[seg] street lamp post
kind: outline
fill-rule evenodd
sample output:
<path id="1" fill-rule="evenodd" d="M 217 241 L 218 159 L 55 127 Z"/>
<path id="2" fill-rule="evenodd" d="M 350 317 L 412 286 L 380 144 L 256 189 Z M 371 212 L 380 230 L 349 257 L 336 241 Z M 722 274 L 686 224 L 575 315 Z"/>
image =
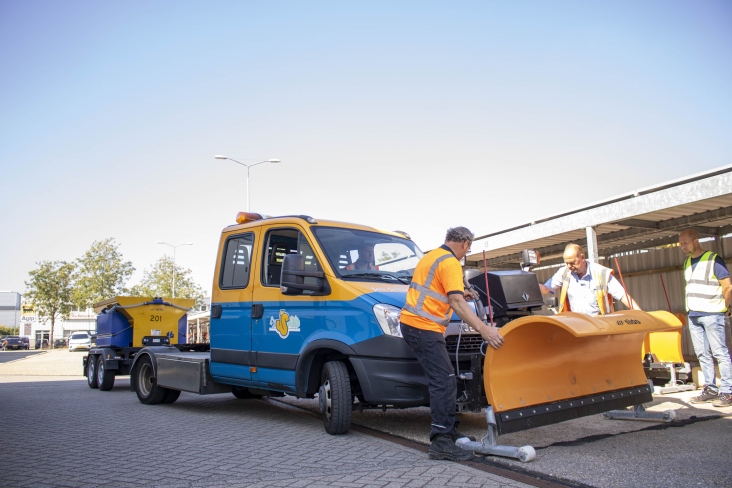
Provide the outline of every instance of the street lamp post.
<path id="1" fill-rule="evenodd" d="M 173 297 L 171 298 L 175 298 L 175 286 L 176 268 L 175 264 L 176 260 L 176 251 L 177 247 L 192 245 L 194 244 L 192 243 L 186 243 L 177 245 L 173 245 L 162 241 L 157 241 L 157 244 L 161 244 L 169 246 L 173 248 L 174 255 L 173 270 L 173 282 L 172 293 Z"/>
<path id="2" fill-rule="evenodd" d="M 241 162 L 225 156 L 221 155 L 216 155 L 215 158 L 218 159 L 227 159 L 237 163 L 246 167 L 247 169 L 247 212 L 251 211 L 250 210 L 250 204 L 249 181 L 249 171 L 251 167 L 261 164 L 266 163 L 280 163 L 280 159 L 272 159 L 261 161 L 257 163 L 247 165 L 247 164 Z"/>

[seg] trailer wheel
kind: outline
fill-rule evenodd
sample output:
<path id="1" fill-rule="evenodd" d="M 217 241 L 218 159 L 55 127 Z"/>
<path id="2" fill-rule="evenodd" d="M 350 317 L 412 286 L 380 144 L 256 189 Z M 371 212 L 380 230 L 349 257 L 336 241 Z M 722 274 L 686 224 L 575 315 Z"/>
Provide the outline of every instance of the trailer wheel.
<path id="1" fill-rule="evenodd" d="M 96 368 L 97 380 L 98 388 L 102 391 L 110 391 L 114 385 L 115 379 L 115 372 L 107 370 L 105 366 L 104 357 L 100 354 L 97 364 Z"/>
<path id="2" fill-rule="evenodd" d="M 181 392 L 180 390 L 168 389 L 166 387 L 166 392 L 162 402 L 160 403 L 167 404 L 171 404 L 175 402 L 179 397 Z"/>
<path id="3" fill-rule="evenodd" d="M 350 380 L 346 365 L 339 361 L 330 361 L 325 364 L 323 369 L 321 385 L 319 389 L 319 403 L 323 417 L 325 430 L 332 435 L 339 435 L 347 433 L 350 428 L 352 408 L 352 398 Z"/>
<path id="4" fill-rule="evenodd" d="M 154 372 L 151 360 L 149 356 L 145 355 L 139 361 L 136 367 L 135 376 L 135 389 L 139 401 L 144 404 L 158 404 L 163 402 L 166 392 L 169 389 L 157 386 L 156 378 L 154 376 Z"/>
<path id="5" fill-rule="evenodd" d="M 246 399 L 261 398 L 262 395 L 253 394 L 247 387 L 237 386 L 232 386 L 232 392 L 235 397 L 239 399 Z"/>
<path id="6" fill-rule="evenodd" d="M 96 371 L 96 356 L 91 355 L 87 357 L 86 373 L 87 373 L 88 386 L 93 389 L 99 388 L 98 387 Z"/>

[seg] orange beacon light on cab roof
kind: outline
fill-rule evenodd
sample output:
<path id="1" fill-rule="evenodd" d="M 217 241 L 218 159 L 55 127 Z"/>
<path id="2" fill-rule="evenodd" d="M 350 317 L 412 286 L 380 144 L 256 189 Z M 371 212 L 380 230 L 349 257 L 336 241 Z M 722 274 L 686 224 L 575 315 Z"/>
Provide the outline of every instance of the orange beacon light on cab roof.
<path id="1" fill-rule="evenodd" d="M 262 220 L 264 218 L 261 214 L 246 212 L 239 212 L 236 217 L 236 221 L 238 224 L 242 224 L 258 220 Z"/>

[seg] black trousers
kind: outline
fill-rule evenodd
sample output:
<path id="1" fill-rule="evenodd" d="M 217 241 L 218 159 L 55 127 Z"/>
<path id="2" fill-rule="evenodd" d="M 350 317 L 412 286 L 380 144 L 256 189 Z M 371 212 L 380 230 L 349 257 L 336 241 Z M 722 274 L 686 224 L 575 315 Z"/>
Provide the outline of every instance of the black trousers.
<path id="1" fill-rule="evenodd" d="M 429 381 L 430 409 L 432 421 L 431 425 L 430 440 L 441 434 L 450 434 L 457 428 L 455 416 L 457 385 L 453 367 L 449 357 L 443 335 L 437 332 L 420 329 L 401 323 L 402 334 L 414 353 L 423 369 Z"/>

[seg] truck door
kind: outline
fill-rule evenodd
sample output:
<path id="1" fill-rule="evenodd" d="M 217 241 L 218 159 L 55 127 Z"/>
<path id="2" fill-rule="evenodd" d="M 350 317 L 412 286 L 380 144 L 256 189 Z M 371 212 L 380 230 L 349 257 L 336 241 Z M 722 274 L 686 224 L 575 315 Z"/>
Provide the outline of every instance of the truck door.
<path id="1" fill-rule="evenodd" d="M 219 251 L 218 270 L 213 286 L 211 323 L 210 324 L 211 372 L 214 377 L 250 380 L 252 361 L 251 354 L 252 298 L 254 270 L 256 263 L 254 256 L 255 243 L 260 231 L 255 229 L 222 237 Z M 218 313 L 217 307 L 220 307 L 220 317 L 214 318 Z"/>
<path id="2" fill-rule="evenodd" d="M 263 318 L 253 320 L 253 342 L 252 349 L 257 369 L 257 379 L 262 387 L 280 390 L 295 391 L 295 371 L 297 361 L 305 340 L 323 328 L 323 296 L 314 296 L 315 292 L 305 291 L 302 295 L 294 296 L 283 295 L 280 290 L 280 276 L 283 258 L 287 254 L 300 254 L 306 256 L 306 270 L 323 271 L 313 247 L 303 232 L 295 226 L 281 227 L 262 227 L 262 253 L 258 276 L 254 290 L 254 305 L 263 307 Z"/>

